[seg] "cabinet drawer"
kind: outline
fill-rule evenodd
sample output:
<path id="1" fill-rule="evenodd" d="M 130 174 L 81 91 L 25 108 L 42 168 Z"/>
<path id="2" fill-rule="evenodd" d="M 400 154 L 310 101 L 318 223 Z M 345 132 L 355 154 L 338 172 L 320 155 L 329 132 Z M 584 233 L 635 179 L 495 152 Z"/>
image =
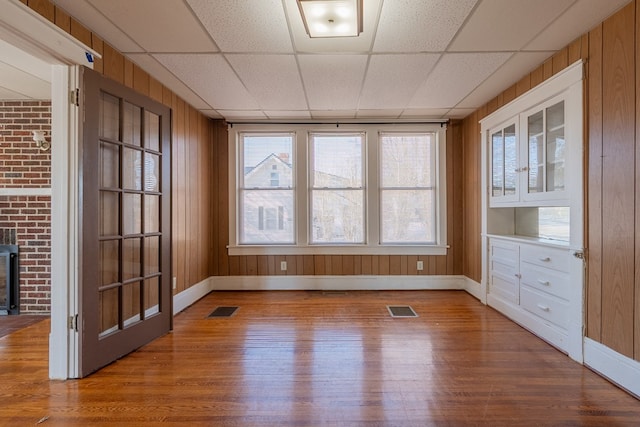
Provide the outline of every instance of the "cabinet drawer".
<path id="1" fill-rule="evenodd" d="M 569 274 L 567 273 L 523 262 L 521 265 L 521 284 L 526 285 L 566 300 L 569 300 L 570 290 Z"/>
<path id="2" fill-rule="evenodd" d="M 568 303 L 548 295 L 546 295 L 526 286 L 520 287 L 520 305 L 526 310 L 566 330 L 568 323 L 568 317 L 569 305 Z"/>
<path id="3" fill-rule="evenodd" d="M 569 250 L 544 246 L 522 245 L 521 247 L 520 256 L 521 261 L 554 269 L 559 271 L 568 272 L 570 257 Z"/>
<path id="4" fill-rule="evenodd" d="M 514 277 L 504 276 L 498 273 L 491 273 L 489 292 L 494 295 L 497 296 L 505 301 L 518 304 L 518 284 Z"/>

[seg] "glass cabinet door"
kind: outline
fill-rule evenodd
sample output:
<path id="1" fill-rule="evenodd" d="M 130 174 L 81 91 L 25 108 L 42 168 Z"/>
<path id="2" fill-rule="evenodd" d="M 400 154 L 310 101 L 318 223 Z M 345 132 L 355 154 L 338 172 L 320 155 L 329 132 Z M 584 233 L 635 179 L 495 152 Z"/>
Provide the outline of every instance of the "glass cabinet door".
<path id="1" fill-rule="evenodd" d="M 493 200 L 504 200 L 511 199 L 516 196 L 518 187 L 517 156 L 518 149 L 517 144 L 516 127 L 514 123 L 491 133 L 491 195 Z"/>
<path id="2" fill-rule="evenodd" d="M 564 100 L 548 107 L 541 109 L 527 117 L 527 123 L 528 185 L 527 189 L 528 194 L 565 191 L 565 135 Z"/>

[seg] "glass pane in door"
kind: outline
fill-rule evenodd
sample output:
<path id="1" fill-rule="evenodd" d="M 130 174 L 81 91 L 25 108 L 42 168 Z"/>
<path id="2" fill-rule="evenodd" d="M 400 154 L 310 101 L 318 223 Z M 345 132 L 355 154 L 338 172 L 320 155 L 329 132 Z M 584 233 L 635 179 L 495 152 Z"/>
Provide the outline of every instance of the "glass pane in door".
<path id="1" fill-rule="evenodd" d="M 544 125 L 543 111 L 540 111 L 528 117 L 528 193 L 535 193 L 544 191 Z"/>
<path id="2" fill-rule="evenodd" d="M 117 331 L 119 328 L 119 318 L 118 314 L 119 300 L 119 287 L 115 287 L 99 292 L 99 301 L 98 301 L 100 325 L 100 331 L 99 336 L 102 337 Z"/>
<path id="3" fill-rule="evenodd" d="M 564 124 L 564 102 L 561 102 L 546 109 L 546 120 L 547 124 L 546 129 L 546 191 L 562 191 L 565 187 L 565 147 Z"/>
<path id="4" fill-rule="evenodd" d="M 100 105 L 99 132 L 100 137 L 116 141 L 119 140 L 120 116 L 120 99 L 101 91 L 99 105 Z"/>
<path id="5" fill-rule="evenodd" d="M 159 312 L 160 294 L 160 284 L 159 277 L 153 277 L 145 280 L 144 285 L 144 302 L 145 318 L 149 316 Z"/>
<path id="6" fill-rule="evenodd" d="M 123 327 L 126 328 L 142 320 L 141 313 L 141 282 L 134 282 L 122 286 Z"/>
<path id="7" fill-rule="evenodd" d="M 145 133 L 144 140 L 145 142 L 144 147 L 149 150 L 156 151 L 156 152 L 160 151 L 160 125 L 159 116 L 149 111 L 145 110 Z"/>
<path id="8" fill-rule="evenodd" d="M 123 218 L 123 235 L 141 234 L 142 230 L 142 195 L 135 193 L 124 193 L 123 196 L 122 208 Z"/>
<path id="9" fill-rule="evenodd" d="M 115 284 L 120 281 L 119 278 L 119 261 L 120 255 L 119 244 L 120 240 L 106 240 L 100 242 L 100 261 L 101 281 L 99 284 L 102 286 Z"/>
<path id="10" fill-rule="evenodd" d="M 119 188 L 119 146 L 115 144 L 103 141 L 101 141 L 99 155 L 100 181 L 100 186 L 103 188 Z"/>
<path id="11" fill-rule="evenodd" d="M 503 195 L 504 181 L 504 145 L 502 131 L 492 134 L 492 178 L 491 176 L 492 184 L 492 196 L 498 197 Z"/>
<path id="12" fill-rule="evenodd" d="M 516 137 L 515 124 L 504 129 L 504 178 L 504 186 L 505 184 L 504 193 L 506 195 L 516 195 L 517 178 L 517 174 L 516 170 L 517 166 L 517 154 Z"/>
<path id="13" fill-rule="evenodd" d="M 125 101 L 123 108 L 123 132 L 122 141 L 127 144 L 138 146 L 141 146 L 141 109 L 134 105 Z"/>

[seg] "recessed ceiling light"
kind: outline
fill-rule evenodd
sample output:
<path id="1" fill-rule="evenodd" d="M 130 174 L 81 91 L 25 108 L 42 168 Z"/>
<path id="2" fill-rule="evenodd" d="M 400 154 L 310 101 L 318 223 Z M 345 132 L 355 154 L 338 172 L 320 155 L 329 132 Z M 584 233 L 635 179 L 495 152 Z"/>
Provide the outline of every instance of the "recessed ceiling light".
<path id="1" fill-rule="evenodd" d="M 362 0 L 297 0 L 306 30 L 311 38 L 334 37 L 357 37 L 362 31 Z"/>

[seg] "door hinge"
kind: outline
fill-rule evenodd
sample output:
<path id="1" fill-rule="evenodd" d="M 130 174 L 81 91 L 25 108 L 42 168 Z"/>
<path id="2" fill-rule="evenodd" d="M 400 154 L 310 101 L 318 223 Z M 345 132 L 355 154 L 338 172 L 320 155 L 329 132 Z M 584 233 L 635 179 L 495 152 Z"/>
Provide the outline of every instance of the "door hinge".
<path id="1" fill-rule="evenodd" d="M 574 257 L 576 258 L 584 261 L 585 260 L 585 256 L 584 252 L 580 251 L 575 251 L 573 254 Z"/>
<path id="2" fill-rule="evenodd" d="M 70 102 L 72 105 L 79 106 L 79 88 L 75 88 L 77 89 L 71 91 L 70 94 Z"/>
<path id="3" fill-rule="evenodd" d="M 75 315 L 69 316 L 69 329 L 73 330 L 77 332 L 78 330 L 78 323 L 77 325 L 78 320 L 78 316 L 76 313 Z"/>

